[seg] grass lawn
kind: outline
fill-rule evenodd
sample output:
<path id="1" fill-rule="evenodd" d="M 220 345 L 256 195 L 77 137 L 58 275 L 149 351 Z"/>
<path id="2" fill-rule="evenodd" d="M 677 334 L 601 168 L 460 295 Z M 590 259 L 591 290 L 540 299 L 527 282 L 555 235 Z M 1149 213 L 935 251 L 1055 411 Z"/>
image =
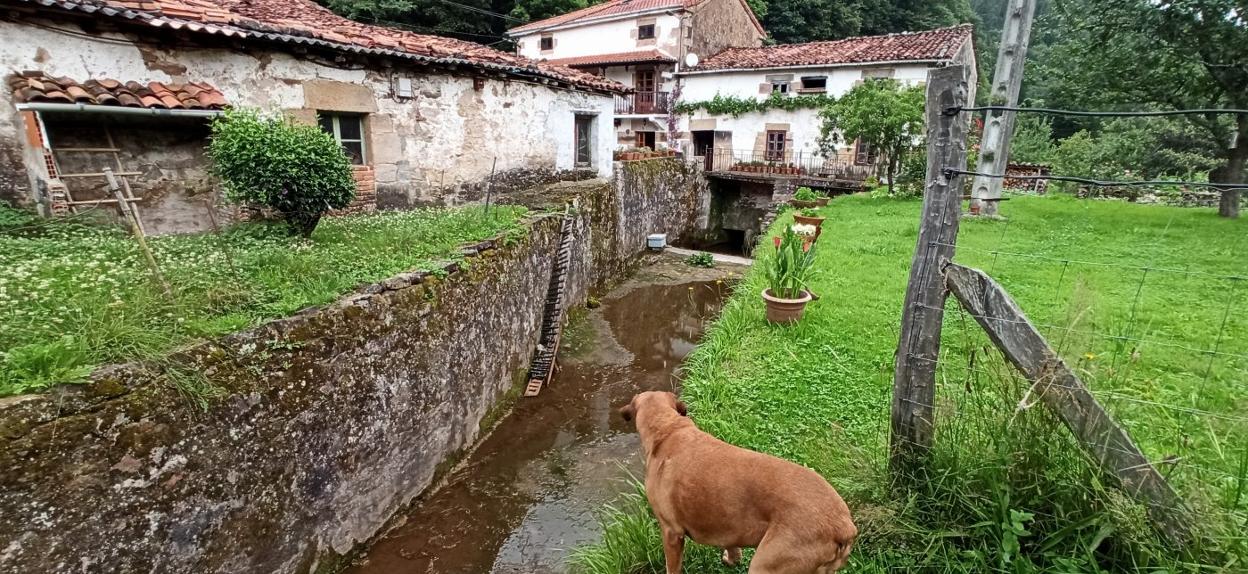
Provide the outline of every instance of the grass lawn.
<path id="1" fill-rule="evenodd" d="M 737 289 L 718 322 L 687 363 L 683 394 L 699 427 L 729 442 L 794 460 L 820 471 L 846 496 L 862 531 L 851 571 L 1083 571 L 1194 568 L 1197 562 L 1243 572 L 1248 554 L 1243 532 L 1248 504 L 1248 285 L 1224 276 L 1248 276 L 1248 221 L 1219 220 L 1213 211 L 1078 200 L 1067 197 L 1015 198 L 1001 207 L 1009 221 L 964 221 L 956 260 L 988 271 L 1008 290 L 1153 460 L 1178 459 L 1164 472 L 1196 508 L 1204 529 L 1219 541 L 1195 556 L 1180 556 L 1157 543 L 1138 506 L 1101 484 L 1062 428 L 1041 407 L 1023 408 L 1027 387 L 995 353 L 977 325 L 951 300 L 947 303 L 938 394 L 937 444 L 930 473 L 918 488 L 905 491 L 890 486 L 886 460 L 893 363 L 906 280 L 916 240 L 920 201 L 855 196 L 837 199 L 828 207 L 817 259 L 821 271 L 811 287 L 820 296 L 800 324 L 786 328 L 765 325 L 759 292 L 766 286 L 757 266 Z M 630 499 L 606 511 L 604 543 L 580 549 L 573 562 L 593 573 L 663 571 L 657 528 L 645 515 L 644 500 Z M 685 560 L 689 572 L 726 572 L 710 549 L 695 548 Z M 766 265 L 772 249 L 765 242 L 757 265 Z"/>
<path id="2" fill-rule="evenodd" d="M 310 240 L 289 236 L 281 227 L 257 223 L 236 225 L 218 234 L 155 237 L 148 241 L 173 293 L 169 297 L 153 283 L 135 240 L 115 227 L 27 219 L 10 210 L 0 216 L 0 396 L 38 389 L 54 383 L 80 379 L 94 366 L 111 362 L 155 357 L 191 339 L 228 333 L 311 306 L 326 303 L 364 283 L 378 281 L 399 272 L 425 268 L 458 255 L 457 247 L 507 231 L 517 231 L 524 208 L 496 207 L 488 218 L 481 208 L 431 209 L 323 219 Z"/>

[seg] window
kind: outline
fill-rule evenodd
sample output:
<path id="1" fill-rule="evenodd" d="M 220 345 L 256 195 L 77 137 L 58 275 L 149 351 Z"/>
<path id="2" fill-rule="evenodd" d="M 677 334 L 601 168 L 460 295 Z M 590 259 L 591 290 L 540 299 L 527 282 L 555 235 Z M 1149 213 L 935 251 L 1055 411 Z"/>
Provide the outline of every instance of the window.
<path id="1" fill-rule="evenodd" d="M 766 135 L 766 161 L 784 161 L 787 132 L 783 131 L 768 131 Z"/>
<path id="2" fill-rule="evenodd" d="M 772 93 L 785 94 L 789 93 L 790 89 L 790 83 L 787 81 L 772 81 Z"/>
<path id="3" fill-rule="evenodd" d="M 356 114 L 343 114 L 328 112 L 318 112 L 318 121 L 322 130 L 332 135 L 338 141 L 353 164 L 362 165 L 366 163 L 366 154 L 363 125 L 363 116 Z"/>
<path id="4" fill-rule="evenodd" d="M 656 28 L 655 24 L 647 24 L 638 26 L 638 39 L 654 39 L 656 35 Z"/>
<path id="5" fill-rule="evenodd" d="M 578 167 L 590 166 L 593 161 L 593 123 L 594 117 L 587 115 L 576 115 L 575 120 L 575 162 Z"/>
<path id="6" fill-rule="evenodd" d="M 655 131 L 636 131 L 636 147 L 642 148 L 640 147 L 648 148 L 652 150 L 656 149 L 657 139 L 657 135 Z"/>
<path id="7" fill-rule="evenodd" d="M 857 165 L 875 165 L 877 158 L 877 154 L 870 144 L 859 139 L 855 143 L 854 163 Z"/>
<path id="8" fill-rule="evenodd" d="M 549 51 L 554 49 L 554 40 L 553 36 L 542 36 L 539 41 L 539 49 L 542 51 Z"/>
<path id="9" fill-rule="evenodd" d="M 802 77 L 801 80 L 802 86 L 801 91 L 808 92 L 826 92 L 827 82 L 827 76 L 818 76 L 816 77 Z"/>

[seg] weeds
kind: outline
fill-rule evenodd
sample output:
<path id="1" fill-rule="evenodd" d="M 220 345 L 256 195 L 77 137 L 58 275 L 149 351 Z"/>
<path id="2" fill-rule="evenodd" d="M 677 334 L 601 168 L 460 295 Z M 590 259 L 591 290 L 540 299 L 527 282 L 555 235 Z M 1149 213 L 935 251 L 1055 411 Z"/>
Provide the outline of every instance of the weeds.
<path id="1" fill-rule="evenodd" d="M 693 267 L 708 268 L 713 268 L 715 264 L 714 258 L 712 254 L 707 252 L 699 252 L 688 256 L 685 260 L 686 264 Z"/>

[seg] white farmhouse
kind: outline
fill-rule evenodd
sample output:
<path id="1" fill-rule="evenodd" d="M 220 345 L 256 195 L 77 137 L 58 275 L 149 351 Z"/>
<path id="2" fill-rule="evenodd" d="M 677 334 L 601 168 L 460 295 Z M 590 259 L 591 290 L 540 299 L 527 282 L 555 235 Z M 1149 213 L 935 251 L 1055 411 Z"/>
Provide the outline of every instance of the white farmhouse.
<path id="1" fill-rule="evenodd" d="M 871 78 L 892 78 L 909 85 L 924 85 L 930 68 L 958 64 L 975 65 L 970 24 L 928 31 L 853 38 L 832 41 L 724 50 L 677 74 L 682 84 L 680 103 L 687 107 L 714 100 L 776 100 L 818 95 L 841 97 L 855 86 Z M 764 110 L 736 114 L 711 114 L 704 108 L 695 109 L 680 122 L 688 152 L 707 159 L 708 171 L 739 171 L 767 163 L 767 175 L 796 175 L 815 178 L 862 178 L 875 162 L 875 152 L 859 142 L 844 143 L 831 155 L 819 150 L 820 125 L 816 98 L 805 98 L 806 105 L 790 110 L 770 105 Z"/>
<path id="2" fill-rule="evenodd" d="M 615 104 L 616 129 L 619 145 L 655 148 L 667 142 L 669 104 L 675 87 L 674 76 L 690 54 L 705 56 L 732 47 L 759 47 L 766 34 L 745 0 L 609 0 L 594 6 L 511 29 L 508 33 L 515 41 L 520 55 L 582 70 L 620 83 L 634 90 L 632 94 L 617 96 Z"/>

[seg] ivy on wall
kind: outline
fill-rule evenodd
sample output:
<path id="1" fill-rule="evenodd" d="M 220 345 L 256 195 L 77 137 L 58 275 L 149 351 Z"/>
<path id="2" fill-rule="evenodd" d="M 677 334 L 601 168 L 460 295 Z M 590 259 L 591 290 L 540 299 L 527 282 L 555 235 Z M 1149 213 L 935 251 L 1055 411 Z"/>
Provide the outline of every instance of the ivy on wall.
<path id="1" fill-rule="evenodd" d="M 792 96 L 774 92 L 764 100 L 750 97 L 727 96 L 718 94 L 710 100 L 689 102 L 679 101 L 673 110 L 678 114 L 691 114 L 699 110 L 704 110 L 711 115 L 729 115 L 736 117 L 753 112 L 764 112 L 771 109 L 794 111 L 801 109 L 821 109 L 835 102 L 835 97 L 825 94 L 808 94 Z"/>

